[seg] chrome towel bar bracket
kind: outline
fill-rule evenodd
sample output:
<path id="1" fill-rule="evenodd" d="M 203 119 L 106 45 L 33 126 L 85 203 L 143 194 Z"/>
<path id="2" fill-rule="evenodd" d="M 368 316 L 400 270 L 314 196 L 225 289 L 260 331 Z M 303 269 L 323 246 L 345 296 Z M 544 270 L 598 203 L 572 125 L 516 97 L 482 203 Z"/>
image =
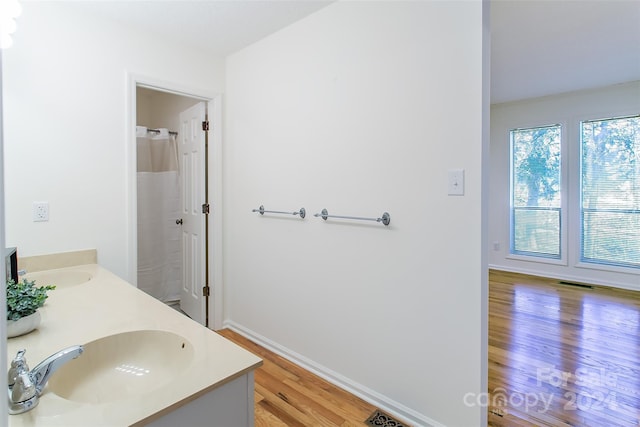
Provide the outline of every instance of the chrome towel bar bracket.
<path id="1" fill-rule="evenodd" d="M 324 220 L 327 220 L 329 218 L 334 218 L 356 220 L 373 221 L 380 222 L 386 226 L 390 225 L 390 214 L 387 212 L 383 212 L 382 217 L 376 218 L 356 217 L 350 216 L 334 215 L 330 215 L 327 210 L 328 209 L 324 209 L 319 213 L 314 214 L 314 217 L 320 217 Z"/>
<path id="2" fill-rule="evenodd" d="M 266 213 L 282 214 L 289 215 L 299 215 L 301 219 L 304 219 L 306 215 L 306 210 L 302 208 L 301 207 L 299 211 L 289 212 L 280 211 L 266 210 L 265 209 L 263 205 L 262 205 L 257 209 L 253 209 L 252 212 L 257 212 L 261 214 L 259 215 L 263 215 Z"/>

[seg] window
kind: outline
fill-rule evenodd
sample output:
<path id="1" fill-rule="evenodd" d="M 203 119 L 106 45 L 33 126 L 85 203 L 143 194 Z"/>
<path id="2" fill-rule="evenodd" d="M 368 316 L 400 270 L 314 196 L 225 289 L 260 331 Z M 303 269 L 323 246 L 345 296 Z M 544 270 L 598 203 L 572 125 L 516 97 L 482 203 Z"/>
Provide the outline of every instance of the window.
<path id="1" fill-rule="evenodd" d="M 640 116 L 586 121 L 581 123 L 581 261 L 591 263 L 640 268 Z"/>
<path id="2" fill-rule="evenodd" d="M 554 125 L 527 129 L 515 129 L 510 132 L 511 146 L 511 175 L 510 254 L 534 256 L 557 259 L 561 259 L 561 194 L 560 190 L 561 170 L 561 125 Z"/>

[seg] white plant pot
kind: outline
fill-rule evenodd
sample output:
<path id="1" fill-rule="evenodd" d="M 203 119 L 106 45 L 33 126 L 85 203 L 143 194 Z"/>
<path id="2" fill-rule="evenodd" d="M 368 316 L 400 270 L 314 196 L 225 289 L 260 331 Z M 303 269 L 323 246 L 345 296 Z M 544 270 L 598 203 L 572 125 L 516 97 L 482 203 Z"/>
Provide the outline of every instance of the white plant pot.
<path id="1" fill-rule="evenodd" d="M 36 312 L 28 316 L 21 318 L 17 320 L 7 320 L 7 336 L 8 338 L 20 336 L 30 332 L 36 329 L 40 325 L 41 317 L 39 311 Z"/>

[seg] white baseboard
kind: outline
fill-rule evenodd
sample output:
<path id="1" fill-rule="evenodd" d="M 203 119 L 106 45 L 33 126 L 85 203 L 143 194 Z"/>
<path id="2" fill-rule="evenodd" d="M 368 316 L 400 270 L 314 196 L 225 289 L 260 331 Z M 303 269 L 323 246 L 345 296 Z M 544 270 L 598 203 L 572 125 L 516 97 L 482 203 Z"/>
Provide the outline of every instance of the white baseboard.
<path id="1" fill-rule="evenodd" d="M 493 264 L 489 264 L 487 268 L 491 269 L 514 273 L 517 273 L 571 282 L 585 283 L 593 285 L 604 286 L 621 289 L 636 291 L 640 291 L 640 286 L 635 286 L 620 282 L 610 280 L 594 279 L 590 277 L 581 276 L 569 274 L 557 274 L 552 271 L 539 271 L 541 270 L 523 268 L 506 266 Z"/>
<path id="2" fill-rule="evenodd" d="M 445 427 L 444 425 L 409 408 L 361 384 L 355 382 L 346 377 L 272 341 L 261 335 L 230 320 L 225 320 L 223 326 L 232 330 L 303 368 L 375 406 L 385 412 L 401 421 L 416 427 Z"/>

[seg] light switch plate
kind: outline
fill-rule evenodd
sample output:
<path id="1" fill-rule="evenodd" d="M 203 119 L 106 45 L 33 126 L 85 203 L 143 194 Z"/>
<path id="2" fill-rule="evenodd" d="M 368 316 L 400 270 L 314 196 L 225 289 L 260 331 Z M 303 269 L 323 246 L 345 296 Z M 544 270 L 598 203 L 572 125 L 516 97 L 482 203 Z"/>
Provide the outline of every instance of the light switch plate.
<path id="1" fill-rule="evenodd" d="M 448 172 L 448 195 L 464 195 L 464 169 L 450 169 Z"/>

